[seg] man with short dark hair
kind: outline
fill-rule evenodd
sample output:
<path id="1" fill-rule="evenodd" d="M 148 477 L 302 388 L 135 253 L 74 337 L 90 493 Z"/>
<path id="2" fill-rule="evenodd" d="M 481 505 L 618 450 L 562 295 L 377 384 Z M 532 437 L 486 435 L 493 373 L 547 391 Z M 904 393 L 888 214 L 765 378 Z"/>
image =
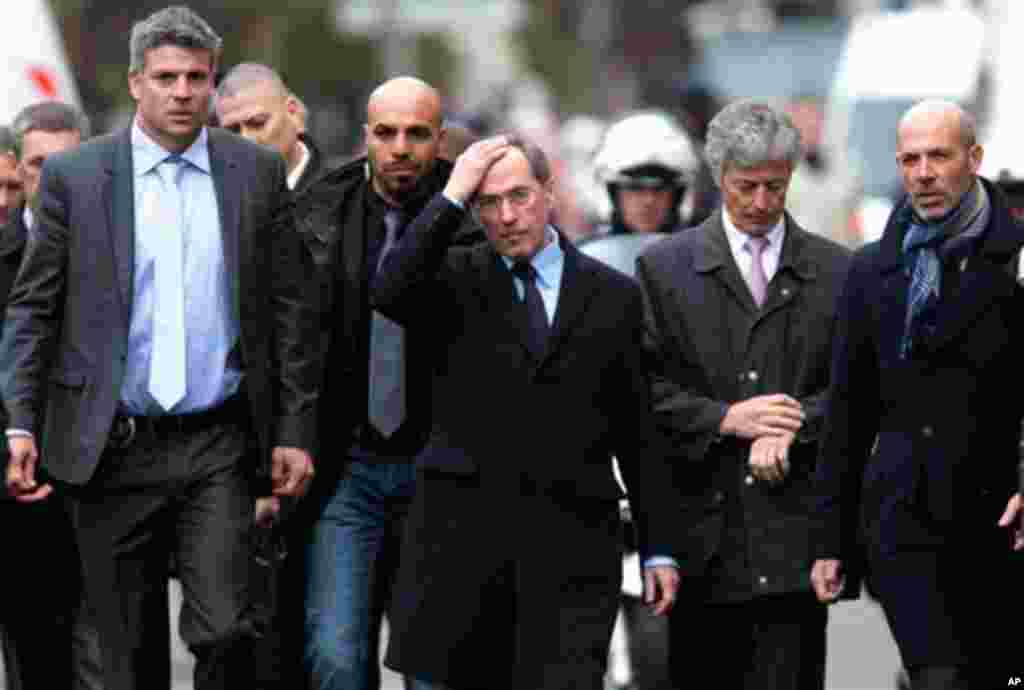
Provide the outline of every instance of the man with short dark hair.
<path id="1" fill-rule="evenodd" d="M 1024 576 L 1024 529 L 1018 452 L 1024 407 L 1017 373 L 1024 344 L 1024 289 L 1016 282 L 1017 258 L 1024 239 L 1000 188 L 978 175 L 983 156 L 973 116 L 952 102 L 922 101 L 908 110 L 898 123 L 896 157 L 907 195 L 891 214 L 881 239 L 858 250 L 841 301 L 832 369 L 832 395 L 818 473 L 820 530 L 813 542 L 811 579 L 822 602 L 834 602 L 862 567 L 872 594 L 881 604 L 914 690 L 953 690 L 1006 687 L 1024 672 L 1019 636 L 1010 631 L 1024 614 L 1018 589 Z"/>
<path id="2" fill-rule="evenodd" d="M 40 175 L 44 161 L 50 155 L 76 146 L 89 135 L 89 120 L 75 107 L 61 102 L 47 101 L 28 106 L 18 113 L 11 127 L 15 140 L 19 172 L 25 188 L 25 195 L 30 201 L 37 198 Z M 25 222 L 30 229 L 33 224 L 33 212 L 30 204 L 25 211 Z"/>
<path id="3" fill-rule="evenodd" d="M 281 78 L 273 69 L 258 63 L 242 63 L 232 68 L 223 78 L 218 86 L 215 106 L 221 126 L 250 140 L 278 151 L 285 159 L 288 170 L 288 187 L 299 194 L 321 170 L 322 162 L 320 153 L 309 137 L 304 134 L 302 107 L 298 99 L 290 92 Z"/>
<path id="4" fill-rule="evenodd" d="M 247 603 L 253 494 L 301 495 L 311 478 L 318 361 L 312 354 L 315 321 L 302 268 L 302 246 L 289 226 L 284 164 L 277 155 L 223 130 L 205 128 L 221 40 L 203 19 L 185 7 L 168 7 L 135 24 L 131 33 L 128 84 L 138 108 L 131 127 L 48 159 L 41 175 L 37 222 L 9 302 L 2 346 L 11 461 L 5 478 L 8 491 L 20 500 L 42 499 L 57 487 L 67 500 L 81 555 L 88 601 L 96 613 L 106 690 L 168 687 L 170 677 L 167 578 L 169 552 L 174 552 L 185 595 L 179 630 L 196 658 L 195 688 L 233 688 L 241 683 L 220 661 Z"/>
<path id="5" fill-rule="evenodd" d="M 75 147 L 90 134 L 88 120 L 76 107 L 60 102 L 48 101 L 28 106 L 17 114 L 11 128 L 15 142 L 15 150 L 18 160 L 18 173 L 24 187 L 24 195 L 27 202 L 21 212 L 25 227 L 30 230 L 34 224 L 33 202 L 37 199 L 40 175 L 43 163 L 49 155 Z"/>
<path id="6" fill-rule="evenodd" d="M 414 335 L 429 336 L 434 343 L 434 407 L 430 439 L 416 457 L 417 489 L 405 533 L 386 663 L 400 671 L 455 689 L 493 685 L 536 690 L 602 687 L 621 581 L 620 492 L 612 471 L 613 453 L 620 463 L 647 556 L 673 557 L 673 499 L 667 491 L 668 467 L 653 434 L 642 350 L 642 303 L 639 289 L 629 278 L 580 253 L 550 222 L 554 205 L 552 169 L 540 148 L 517 137 L 501 136 L 473 143 L 459 158 L 443 192 L 435 195 L 385 261 L 374 285 L 374 305 Z M 644 567 L 647 599 L 660 614 L 672 606 L 679 578 L 671 563 L 657 560 Z M 452 242 L 470 207 L 485 229 L 489 243 L 460 248 Z"/>

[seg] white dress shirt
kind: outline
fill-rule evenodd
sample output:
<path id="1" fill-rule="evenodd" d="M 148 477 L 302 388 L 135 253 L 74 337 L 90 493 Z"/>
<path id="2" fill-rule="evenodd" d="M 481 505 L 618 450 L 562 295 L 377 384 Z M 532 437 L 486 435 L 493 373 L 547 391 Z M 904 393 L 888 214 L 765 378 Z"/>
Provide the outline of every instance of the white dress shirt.
<path id="1" fill-rule="evenodd" d="M 302 155 L 298 164 L 287 176 L 286 183 L 289 190 L 294 190 L 298 183 L 302 175 L 305 171 L 311 159 L 311 154 L 307 146 L 301 140 L 297 140 L 297 145 L 300 147 Z"/>
<path id="2" fill-rule="evenodd" d="M 749 287 L 752 263 L 752 255 L 746 244 L 750 236 L 737 228 L 730 217 L 727 209 L 723 207 L 722 212 L 722 218 L 725 231 L 733 257 L 744 279 Z M 767 283 L 770 283 L 778 268 L 785 234 L 785 221 L 783 216 L 778 222 L 764 237 L 768 240 L 768 244 L 762 251 L 762 264 Z"/>

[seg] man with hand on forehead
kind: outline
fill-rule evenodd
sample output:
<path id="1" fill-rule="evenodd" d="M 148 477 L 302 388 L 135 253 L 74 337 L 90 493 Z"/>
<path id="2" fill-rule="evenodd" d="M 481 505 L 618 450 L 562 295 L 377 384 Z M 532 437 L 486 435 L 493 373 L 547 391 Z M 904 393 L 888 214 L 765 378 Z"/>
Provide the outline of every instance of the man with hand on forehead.
<path id="1" fill-rule="evenodd" d="M 640 291 L 630 279 L 579 253 L 549 221 L 554 204 L 551 166 L 541 148 L 518 137 L 505 135 L 474 143 L 459 157 L 443 193 L 435 195 L 385 261 L 374 284 L 374 306 L 413 333 L 430 333 L 436 353 L 433 421 L 429 441 L 417 456 L 417 489 L 406 526 L 386 664 L 424 680 L 454 688 L 493 686 L 539 689 L 601 687 L 621 582 L 619 490 L 612 473 L 611 456 L 618 457 L 640 523 L 646 555 L 673 557 L 672 501 L 667 468 L 651 426 L 649 391 L 641 348 L 642 306 Z M 678 580 L 675 568 L 664 557 L 645 568 L 647 599 L 662 614 L 673 605 Z M 483 225 L 489 242 L 471 247 L 453 247 L 453 235 L 471 210 Z"/>

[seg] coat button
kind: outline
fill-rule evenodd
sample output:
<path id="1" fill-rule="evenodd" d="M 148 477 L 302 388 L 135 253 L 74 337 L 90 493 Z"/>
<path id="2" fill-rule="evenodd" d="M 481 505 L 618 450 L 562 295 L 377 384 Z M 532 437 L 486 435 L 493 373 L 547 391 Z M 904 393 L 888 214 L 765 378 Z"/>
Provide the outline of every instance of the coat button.
<path id="1" fill-rule="evenodd" d="M 713 496 L 713 502 L 715 505 L 719 505 L 723 503 L 725 499 L 725 494 L 721 491 L 716 491 Z"/>
<path id="2" fill-rule="evenodd" d="M 747 474 L 744 479 L 744 483 L 748 486 L 752 486 L 755 482 L 755 478 L 751 475 Z"/>
<path id="3" fill-rule="evenodd" d="M 921 431 L 922 435 L 926 438 L 931 438 L 934 434 L 933 427 L 925 425 L 927 426 L 922 427 Z"/>
<path id="4" fill-rule="evenodd" d="M 781 293 L 782 297 L 788 297 L 790 293 L 790 292 L 789 288 L 782 288 Z"/>
<path id="5" fill-rule="evenodd" d="M 767 577 L 762 575 L 763 576 L 759 576 L 758 581 L 761 586 L 767 585 L 768 580 Z"/>
<path id="6" fill-rule="evenodd" d="M 757 371 L 753 370 L 752 370 L 747 373 L 747 377 L 750 381 L 755 382 L 758 380 L 759 376 Z"/>

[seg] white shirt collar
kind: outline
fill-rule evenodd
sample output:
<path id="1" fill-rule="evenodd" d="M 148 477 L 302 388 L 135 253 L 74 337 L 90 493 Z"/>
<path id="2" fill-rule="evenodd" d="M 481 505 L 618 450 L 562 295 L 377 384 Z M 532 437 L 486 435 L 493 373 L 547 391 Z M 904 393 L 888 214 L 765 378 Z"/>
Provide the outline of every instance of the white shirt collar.
<path id="1" fill-rule="evenodd" d="M 31 230 L 33 229 L 35 219 L 34 218 L 34 213 L 27 202 L 24 206 L 22 214 L 22 219 L 26 229 Z"/>
<path id="2" fill-rule="evenodd" d="M 736 227 L 729 215 L 728 209 L 723 206 L 722 211 L 722 221 L 729 244 L 734 257 L 746 251 L 745 246 L 750 236 Z M 785 216 L 783 215 L 773 228 L 764 236 L 768 242 L 764 250 L 766 252 L 779 253 L 785 233 Z"/>
<path id="3" fill-rule="evenodd" d="M 294 190 L 298 183 L 302 175 L 305 171 L 311 159 L 311 154 L 309 148 L 299 138 L 296 142 L 301 151 L 301 157 L 299 162 L 293 170 L 287 175 L 287 185 L 290 190 Z"/>
<path id="4" fill-rule="evenodd" d="M 136 176 L 147 174 L 168 157 L 174 155 L 159 144 L 142 129 L 136 117 L 131 130 L 132 155 L 134 172 Z M 203 127 L 196 138 L 188 148 L 179 155 L 193 166 L 211 175 L 208 142 L 208 128 Z"/>

